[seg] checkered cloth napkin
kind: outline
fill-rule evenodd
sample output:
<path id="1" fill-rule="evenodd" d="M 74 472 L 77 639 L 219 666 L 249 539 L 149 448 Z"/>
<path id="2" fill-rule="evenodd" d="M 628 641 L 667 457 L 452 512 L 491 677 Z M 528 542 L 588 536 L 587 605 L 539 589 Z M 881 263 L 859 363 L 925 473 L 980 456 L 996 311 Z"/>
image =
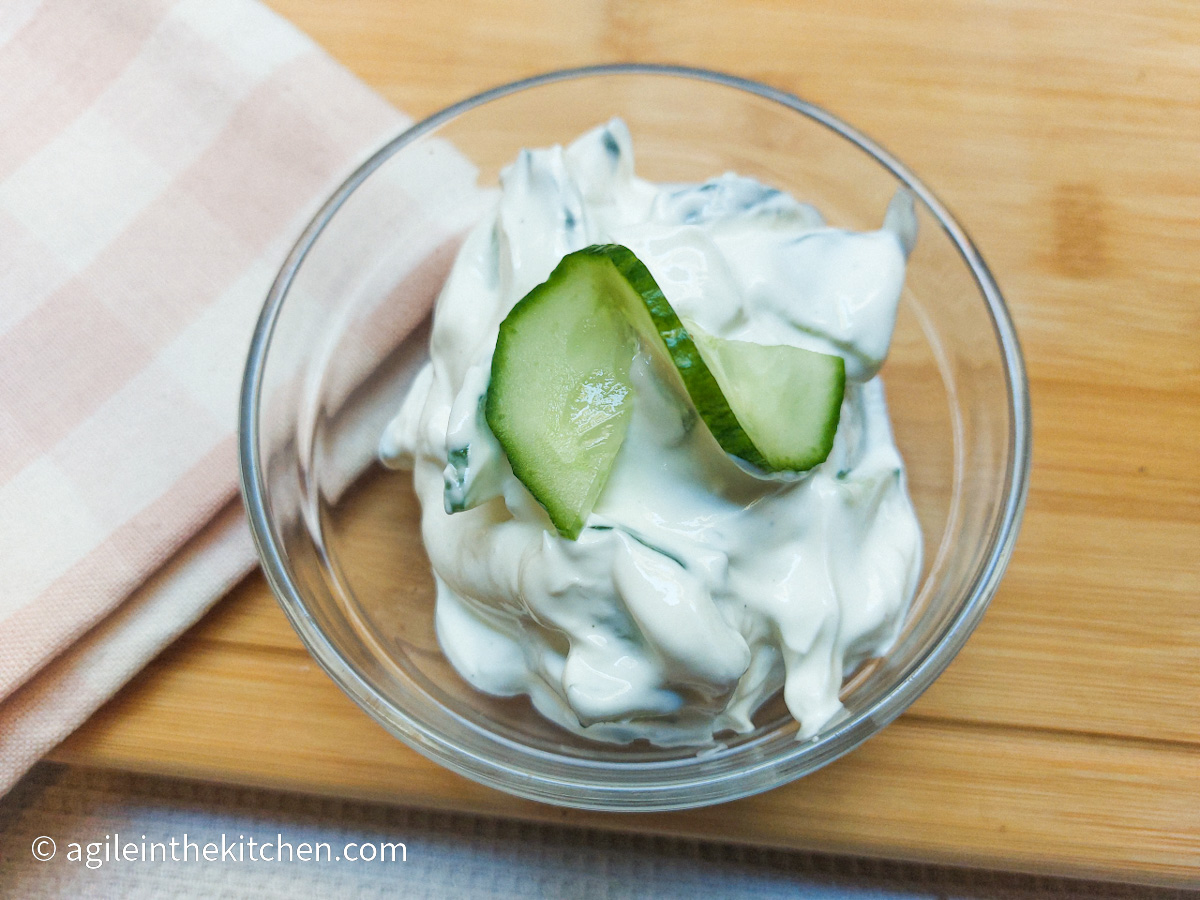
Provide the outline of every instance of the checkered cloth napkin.
<path id="1" fill-rule="evenodd" d="M 253 0 L 1 0 L 0 5 L 0 794 L 251 568 L 255 557 L 236 494 L 235 423 L 237 393 L 250 333 L 273 276 L 300 230 L 327 194 L 362 159 L 403 126 L 406 120 L 285 22 Z"/>

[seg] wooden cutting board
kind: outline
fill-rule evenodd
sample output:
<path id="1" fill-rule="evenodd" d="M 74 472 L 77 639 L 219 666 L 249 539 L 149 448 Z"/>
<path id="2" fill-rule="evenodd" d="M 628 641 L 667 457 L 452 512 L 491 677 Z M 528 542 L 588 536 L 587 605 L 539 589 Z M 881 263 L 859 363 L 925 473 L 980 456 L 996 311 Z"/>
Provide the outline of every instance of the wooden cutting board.
<path id="1" fill-rule="evenodd" d="M 922 860 L 1200 886 L 1200 17 L 1188 3 L 929 0 L 923 3 L 699 0 L 639 4 L 636 0 L 458 0 L 451 12 L 435 0 L 271 0 L 273 5 L 399 106 L 418 117 L 484 87 L 551 68 L 614 60 L 675 62 L 723 69 L 793 91 L 858 125 L 915 168 L 971 230 L 1005 291 L 1027 354 L 1034 409 L 1034 471 L 1025 526 L 1008 574 L 982 626 L 950 669 L 907 715 L 852 755 L 801 782 L 740 802 L 687 813 L 629 816 L 574 813 L 509 798 L 443 771 L 392 739 L 340 694 L 301 648 L 258 575 L 251 578 L 53 754 L 63 761 L 564 822 Z"/>

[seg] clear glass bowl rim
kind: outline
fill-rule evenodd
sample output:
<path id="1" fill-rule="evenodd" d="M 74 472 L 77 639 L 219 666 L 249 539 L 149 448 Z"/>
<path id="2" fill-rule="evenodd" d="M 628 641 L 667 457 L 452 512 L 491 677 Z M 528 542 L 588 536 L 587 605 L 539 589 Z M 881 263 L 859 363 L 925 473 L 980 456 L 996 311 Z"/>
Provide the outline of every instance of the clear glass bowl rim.
<path id="1" fill-rule="evenodd" d="M 958 653 L 983 616 L 1012 554 L 1026 502 L 1031 460 L 1031 417 L 1028 384 L 1019 342 L 1000 290 L 972 240 L 931 190 L 881 146 L 824 109 L 784 91 L 748 79 L 701 68 L 646 63 L 597 65 L 557 70 L 498 86 L 460 101 L 412 125 L 373 154 L 326 201 L 299 237 L 272 284 L 253 334 L 241 388 L 238 427 L 239 474 L 244 503 L 264 573 L 283 610 L 311 655 L 347 695 L 396 737 L 430 759 L 473 780 L 524 798 L 584 809 L 648 811 L 679 809 L 728 801 L 770 789 L 823 767 L 856 747 L 895 719 L 923 693 Z M 987 306 L 1001 353 L 1008 390 L 1009 444 L 1003 507 L 986 560 L 948 629 L 920 661 L 873 706 L 851 717 L 816 741 L 797 742 L 787 752 L 714 778 L 701 767 L 693 779 L 675 777 L 655 785 L 643 777 L 621 785 L 619 767 L 571 760 L 577 778 L 549 777 L 457 745 L 378 694 L 338 652 L 307 613 L 302 595 L 290 577 L 268 516 L 258 428 L 262 385 L 272 334 L 292 282 L 318 236 L 354 190 L 400 149 L 463 113 L 510 94 L 556 82 L 610 75 L 645 75 L 691 79 L 740 90 L 778 103 L 828 128 L 871 156 L 925 203 L 967 264 Z M 647 776 L 665 766 L 674 773 L 682 766 L 675 762 L 623 764 Z"/>

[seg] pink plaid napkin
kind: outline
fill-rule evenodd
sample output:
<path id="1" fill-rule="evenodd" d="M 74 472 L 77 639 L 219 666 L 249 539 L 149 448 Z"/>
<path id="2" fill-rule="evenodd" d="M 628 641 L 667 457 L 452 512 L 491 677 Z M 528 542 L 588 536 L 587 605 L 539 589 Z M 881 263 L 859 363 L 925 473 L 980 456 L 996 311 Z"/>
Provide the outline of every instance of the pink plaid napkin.
<path id="1" fill-rule="evenodd" d="M 251 0 L 6 0 L 0 4 L 0 794 L 253 566 L 254 555 L 237 498 L 234 429 L 238 385 L 252 327 L 275 271 L 309 216 L 350 169 L 404 124 L 404 119 L 291 26 Z"/>

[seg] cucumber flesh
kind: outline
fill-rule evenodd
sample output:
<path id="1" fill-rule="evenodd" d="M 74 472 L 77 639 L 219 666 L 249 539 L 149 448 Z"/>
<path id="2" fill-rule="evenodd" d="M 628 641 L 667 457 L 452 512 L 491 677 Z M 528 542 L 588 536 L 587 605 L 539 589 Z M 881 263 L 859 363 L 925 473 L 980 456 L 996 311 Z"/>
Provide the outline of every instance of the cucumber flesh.
<path id="1" fill-rule="evenodd" d="M 507 455 L 515 475 L 541 504 L 560 533 L 572 539 L 578 535 L 604 486 L 631 416 L 629 370 L 638 342 L 620 307 L 610 296 L 619 277 L 605 258 L 576 253 L 564 258 L 548 279 L 516 304 L 500 326 L 485 404 L 486 421 Z"/>
<path id="2" fill-rule="evenodd" d="M 765 347 L 696 333 L 699 344 L 677 316 L 647 269 L 628 248 L 619 245 L 595 245 L 565 256 L 549 277 L 518 302 L 500 326 L 485 404 L 485 419 L 507 455 L 514 473 L 542 505 L 560 534 L 576 539 L 605 484 L 631 418 L 630 362 L 640 346 L 667 354 L 695 408 L 724 451 L 764 471 L 802 471 L 826 459 L 836 429 L 844 384 L 844 365 L 841 358 L 788 347 Z"/>
<path id="3" fill-rule="evenodd" d="M 838 424 L 845 386 L 845 364 L 842 357 L 789 346 L 767 346 L 742 341 L 717 339 L 690 325 L 693 339 L 742 429 L 766 462 L 759 467 L 771 472 L 807 470 L 825 461 L 831 451 Z"/>

